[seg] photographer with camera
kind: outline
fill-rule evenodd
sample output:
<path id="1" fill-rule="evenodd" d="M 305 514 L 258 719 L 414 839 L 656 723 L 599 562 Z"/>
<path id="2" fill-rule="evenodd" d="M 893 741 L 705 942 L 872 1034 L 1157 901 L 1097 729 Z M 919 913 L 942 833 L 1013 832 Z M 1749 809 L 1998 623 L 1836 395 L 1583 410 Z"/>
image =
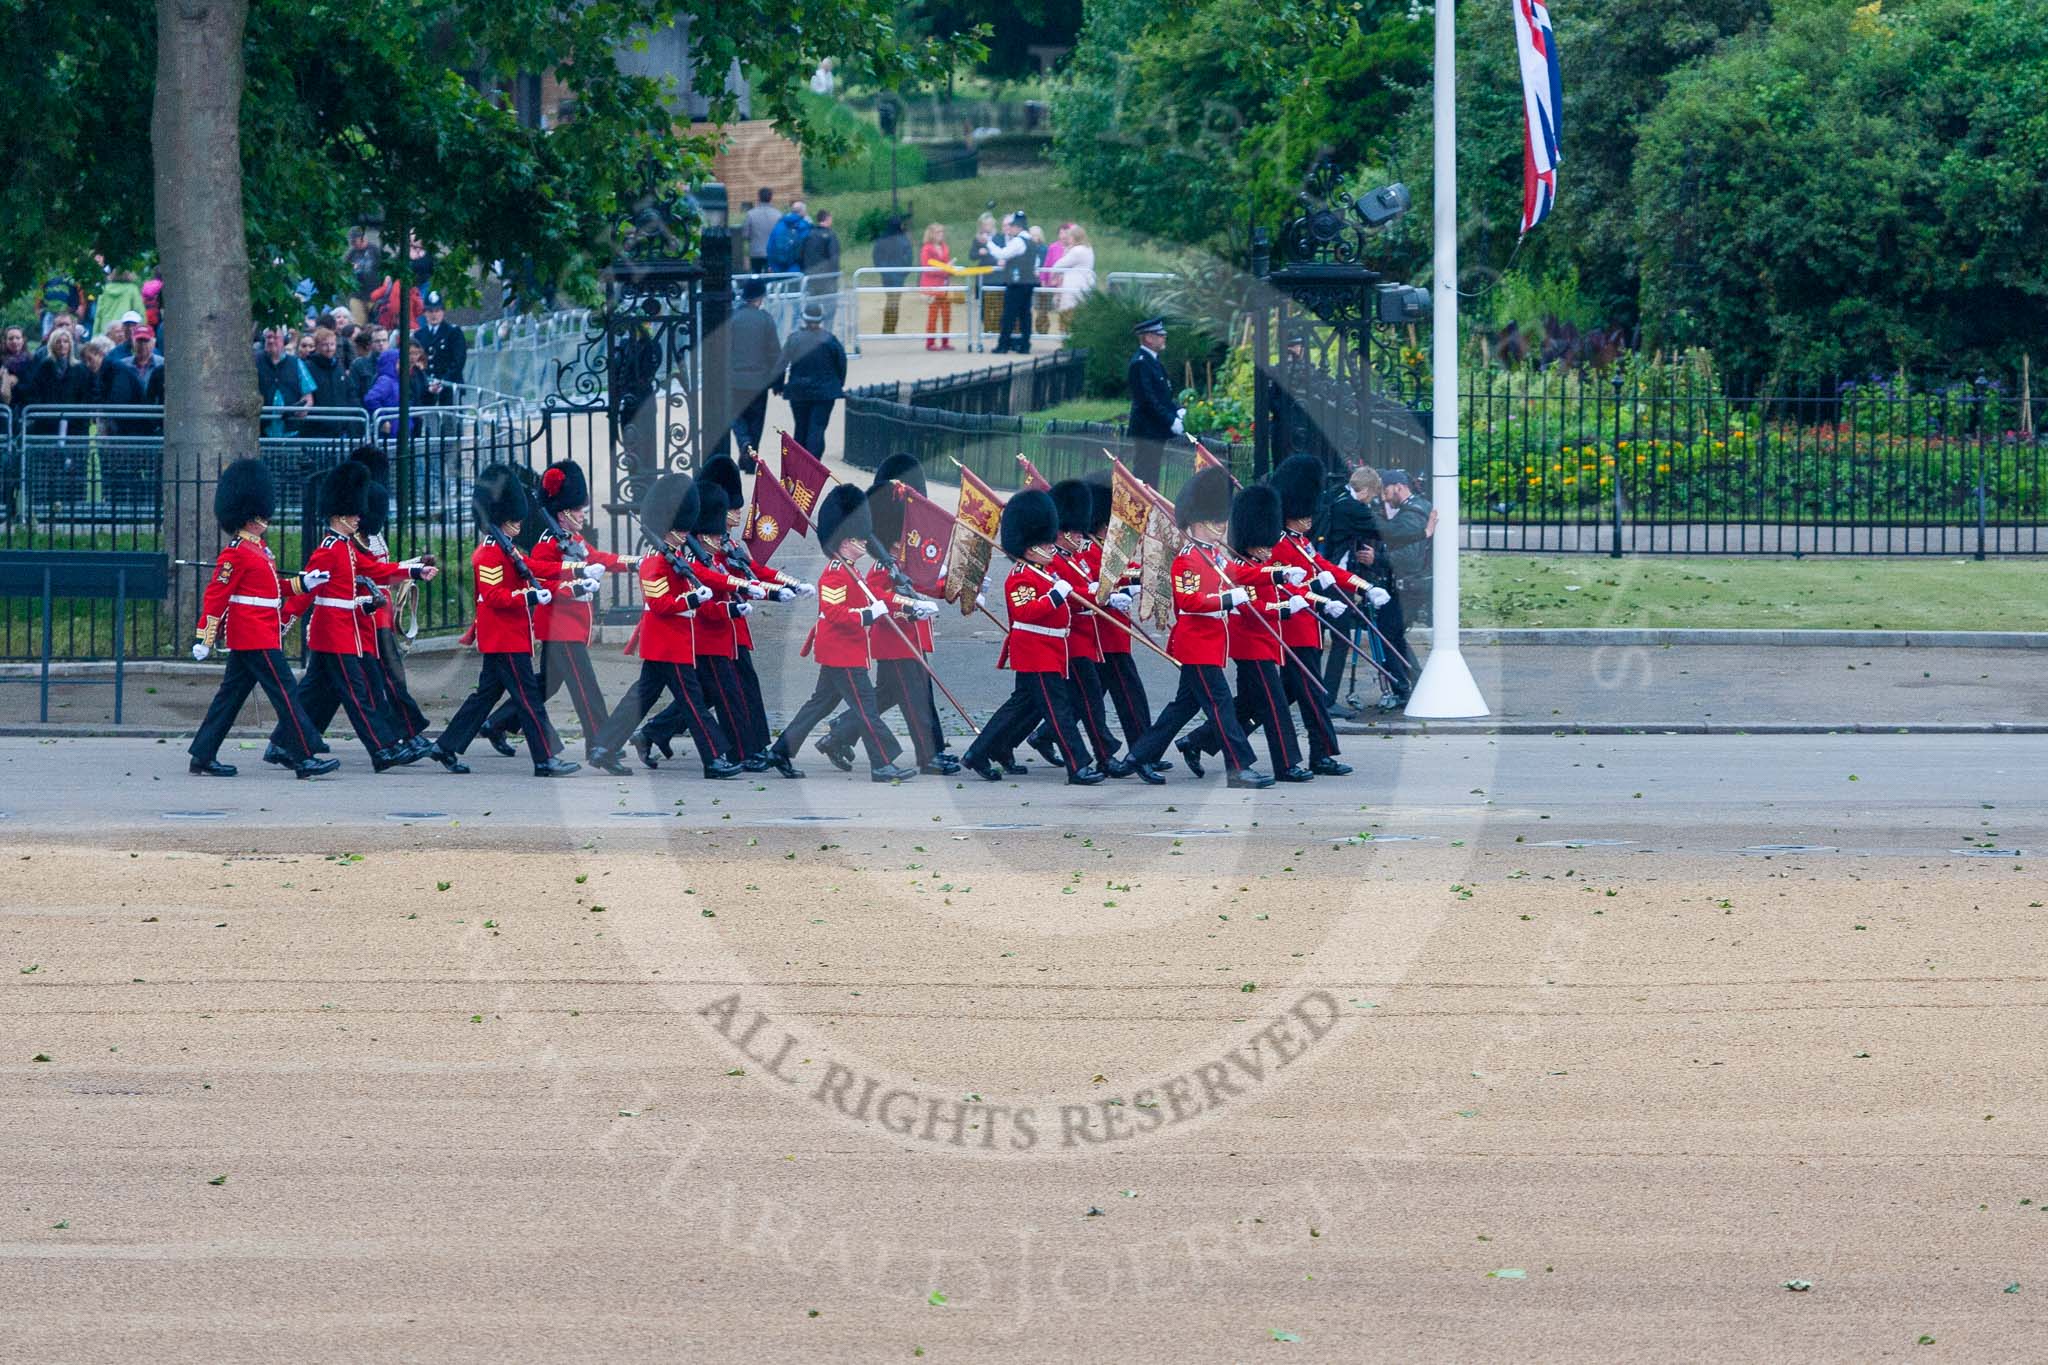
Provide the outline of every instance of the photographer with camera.
<path id="1" fill-rule="evenodd" d="M 1348 631 L 1378 659 L 1393 681 L 1383 683 L 1380 710 L 1393 710 L 1404 704 L 1420 667 L 1405 639 L 1405 616 L 1392 555 L 1384 531 L 1387 520 L 1381 475 L 1369 466 L 1354 467 L 1347 483 L 1336 488 L 1321 520 L 1323 555 L 1356 573 L 1389 596 L 1387 601 L 1373 609 L 1371 632 L 1362 616 L 1354 612 L 1331 623 L 1331 629 Z M 1331 697 L 1337 697 L 1350 653 L 1332 648 L 1324 659 L 1324 686 Z M 1354 693 L 1344 700 L 1354 708 L 1359 705 Z"/>

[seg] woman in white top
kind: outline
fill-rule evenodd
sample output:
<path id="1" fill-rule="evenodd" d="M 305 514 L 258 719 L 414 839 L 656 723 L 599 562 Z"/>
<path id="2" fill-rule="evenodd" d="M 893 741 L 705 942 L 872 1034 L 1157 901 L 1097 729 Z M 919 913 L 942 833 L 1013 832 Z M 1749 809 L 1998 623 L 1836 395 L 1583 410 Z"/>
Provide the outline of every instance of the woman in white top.
<path id="1" fill-rule="evenodd" d="M 1062 330 L 1067 330 L 1065 320 L 1079 303 L 1096 286 L 1095 256 L 1084 229 L 1077 224 L 1067 229 L 1068 245 L 1059 260 L 1059 289 L 1058 308 L 1063 320 Z"/>

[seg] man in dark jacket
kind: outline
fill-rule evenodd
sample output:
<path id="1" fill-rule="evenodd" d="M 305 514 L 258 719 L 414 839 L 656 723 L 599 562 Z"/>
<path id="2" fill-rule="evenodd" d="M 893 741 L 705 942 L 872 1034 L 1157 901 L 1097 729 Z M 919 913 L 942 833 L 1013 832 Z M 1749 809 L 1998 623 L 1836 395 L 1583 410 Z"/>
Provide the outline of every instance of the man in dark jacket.
<path id="1" fill-rule="evenodd" d="M 759 450 L 765 428 L 768 391 L 782 373 L 782 342 L 772 317 L 765 310 L 766 285 L 760 280 L 749 280 L 741 286 L 741 305 L 727 325 L 730 344 L 730 410 L 734 415 L 732 430 L 737 449 L 736 456 L 745 472 L 752 472 L 750 453 Z"/>
<path id="2" fill-rule="evenodd" d="M 901 216 L 891 216 L 887 221 L 887 231 L 876 240 L 873 249 L 873 264 L 882 271 L 881 284 L 890 291 L 884 298 L 883 329 L 884 334 L 894 334 L 897 329 L 902 291 L 910 280 L 910 267 L 915 263 L 915 252 Z"/>
<path id="3" fill-rule="evenodd" d="M 833 301 L 825 296 L 837 293 L 841 287 L 841 243 L 833 228 L 833 215 L 828 209 L 819 212 L 809 234 L 803 240 L 800 263 L 805 279 L 806 296 L 819 298 L 824 311 L 823 320 L 830 323 L 834 309 Z"/>
<path id="4" fill-rule="evenodd" d="M 841 397 L 848 364 L 844 348 L 832 333 L 824 329 L 824 309 L 817 300 L 804 303 L 802 328 L 789 338 L 779 359 L 780 377 L 774 386 L 791 404 L 795 440 L 813 454 L 823 459 L 827 429 L 834 404 Z"/>
<path id="5" fill-rule="evenodd" d="M 1166 344 L 1166 326 L 1163 318 L 1155 317 L 1141 321 L 1134 329 L 1140 344 L 1127 369 L 1127 385 L 1132 403 L 1127 426 L 1134 445 L 1132 473 L 1157 489 L 1166 441 L 1183 433 L 1182 410 L 1178 408 L 1161 356 Z"/>
<path id="6" fill-rule="evenodd" d="M 359 406 L 359 398 L 352 386 L 347 365 L 339 353 L 339 336 L 331 327 L 320 327 L 314 332 L 314 352 L 303 362 L 313 381 L 312 406 L 318 409 L 351 409 Z M 339 435 L 356 428 L 350 422 L 325 418 L 308 421 L 304 431 L 306 435 Z"/>
<path id="7" fill-rule="evenodd" d="M 427 403 L 431 406 L 450 406 L 456 401 L 453 386 L 465 382 L 467 340 L 461 328 L 447 324 L 444 299 L 438 291 L 429 291 L 424 298 L 424 319 L 414 336 L 415 343 L 425 352 L 427 359 Z"/>
<path id="8" fill-rule="evenodd" d="M 155 334 L 153 328 L 143 325 L 130 329 L 131 356 L 123 362 L 107 361 L 104 402 L 109 406 L 161 406 L 164 401 L 165 374 L 163 361 L 154 352 Z M 116 435 L 145 436 L 161 433 L 161 422 L 157 419 L 124 419 L 114 423 Z"/>
<path id="9" fill-rule="evenodd" d="M 1001 282 L 1003 297 L 998 340 L 993 352 L 1029 354 L 1031 339 L 1031 309 L 1041 254 L 1030 237 L 1027 217 L 1020 209 L 1006 220 L 1004 234 L 990 240 L 990 256 L 997 269 L 993 278 Z"/>
<path id="10" fill-rule="evenodd" d="M 1388 595 L 1385 602 L 1372 608 L 1371 631 L 1364 617 L 1353 611 L 1332 622 L 1330 629 L 1346 633 L 1379 660 L 1391 678 L 1382 680 L 1382 709 L 1393 709 L 1405 702 L 1418 666 L 1405 638 L 1405 622 L 1398 596 L 1393 595 L 1393 572 L 1376 511 L 1383 493 L 1379 474 L 1368 466 L 1353 469 L 1348 484 L 1337 487 L 1322 519 L 1320 539 L 1324 556 L 1366 579 L 1373 588 Z M 1326 693 L 1336 699 L 1348 665 L 1355 681 L 1357 670 L 1350 651 L 1337 646 L 1326 653 L 1323 675 Z M 1369 605 L 1360 594 L 1349 594 L 1362 607 Z"/>
<path id="11" fill-rule="evenodd" d="M 300 409 L 312 406 L 313 396 L 306 382 L 306 372 L 295 355 L 288 350 L 286 329 L 273 327 L 264 329 L 260 352 L 255 359 L 255 378 L 259 401 L 265 409 Z M 297 433 L 298 413 L 294 411 L 282 417 L 275 413 L 266 413 L 263 422 L 264 435 L 287 435 L 287 417 L 292 435 Z"/>
<path id="12" fill-rule="evenodd" d="M 1387 476 L 1382 502 L 1384 523 L 1380 532 L 1387 547 L 1393 579 L 1392 587 L 1409 620 L 1428 621 L 1432 580 L 1430 516 L 1434 508 L 1427 497 L 1414 491 L 1408 475 L 1396 471 Z"/>

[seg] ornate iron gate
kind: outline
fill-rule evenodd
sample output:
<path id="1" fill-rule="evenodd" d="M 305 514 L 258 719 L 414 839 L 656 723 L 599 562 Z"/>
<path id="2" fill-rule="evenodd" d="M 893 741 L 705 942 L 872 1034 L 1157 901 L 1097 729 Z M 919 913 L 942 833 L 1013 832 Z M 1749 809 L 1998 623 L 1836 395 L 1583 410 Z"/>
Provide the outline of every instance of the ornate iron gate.
<path id="1" fill-rule="evenodd" d="M 1400 360 L 1376 330 L 1381 274 L 1365 264 L 1369 228 L 1357 201 L 1341 187 L 1333 164 L 1322 162 L 1300 197 L 1301 213 L 1281 226 L 1276 244 L 1259 228 L 1252 237 L 1252 274 L 1271 290 L 1265 305 L 1253 308 L 1256 370 L 1255 472 L 1261 476 L 1290 454 L 1314 453 L 1337 474 L 1358 463 L 1384 468 L 1427 467 L 1428 419 L 1406 399 L 1419 387 L 1419 375 L 1402 376 Z"/>

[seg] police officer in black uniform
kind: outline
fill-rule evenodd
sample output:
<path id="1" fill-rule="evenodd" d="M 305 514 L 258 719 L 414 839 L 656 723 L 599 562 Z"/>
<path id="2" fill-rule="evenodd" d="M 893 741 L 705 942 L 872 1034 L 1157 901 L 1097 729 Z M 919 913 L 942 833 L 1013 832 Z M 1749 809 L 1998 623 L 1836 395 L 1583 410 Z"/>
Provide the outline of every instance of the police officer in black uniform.
<path id="1" fill-rule="evenodd" d="M 780 357 L 775 390 L 786 397 L 791 406 L 795 440 L 810 453 L 823 459 L 826 433 L 834 403 L 842 396 L 848 361 L 843 346 L 833 333 L 824 329 L 825 309 L 818 300 L 809 300 L 803 305 L 801 328 L 787 340 Z"/>
<path id="2" fill-rule="evenodd" d="M 1127 369 L 1127 384 L 1132 404 L 1127 425 L 1134 447 L 1132 472 L 1147 484 L 1157 489 L 1166 441 L 1184 433 L 1183 410 L 1179 409 L 1161 356 L 1166 344 L 1166 324 L 1162 317 L 1152 317 L 1141 322 L 1133 329 L 1140 344 Z"/>
<path id="3" fill-rule="evenodd" d="M 424 297 L 424 317 L 414 336 L 414 341 L 425 353 L 429 378 L 427 404 L 435 406 L 452 406 L 455 401 L 453 386 L 464 382 L 467 356 L 467 342 L 461 328 L 446 323 L 445 303 L 439 291 L 429 291 Z"/>

